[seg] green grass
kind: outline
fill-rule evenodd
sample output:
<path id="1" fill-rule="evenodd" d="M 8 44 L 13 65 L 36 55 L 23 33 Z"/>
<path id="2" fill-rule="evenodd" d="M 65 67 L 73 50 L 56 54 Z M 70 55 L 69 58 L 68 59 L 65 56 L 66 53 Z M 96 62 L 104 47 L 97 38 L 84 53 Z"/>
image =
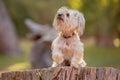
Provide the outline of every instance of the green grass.
<path id="1" fill-rule="evenodd" d="M 120 69 L 120 48 L 116 48 L 100 47 L 96 46 L 92 44 L 90 45 L 85 45 L 85 55 L 84 57 L 87 64 L 87 66 L 90 66 L 95 67 L 93 66 L 101 67 L 105 67 L 103 66 L 107 67 L 106 66 L 118 68 Z M 21 39 L 20 44 L 23 50 L 24 54 L 22 56 L 14 57 L 10 57 L 2 55 L 0 55 L 0 71 L 16 70 L 26 69 L 30 69 L 29 58 L 29 53 L 32 43 L 30 41 L 22 40 Z"/>
<path id="2" fill-rule="evenodd" d="M 107 66 L 111 67 L 120 68 L 120 48 L 116 48 L 104 47 L 100 47 L 93 45 L 89 46 L 85 46 L 85 59 L 87 63 L 88 66 L 95 66 L 104 67 L 102 66 L 106 67 L 104 66 L 109 67 Z"/>
<path id="3" fill-rule="evenodd" d="M 28 58 L 25 56 L 11 57 L 6 56 L 2 55 L 0 55 L 0 70 L 19 70 L 17 67 L 19 67 L 19 65 L 16 67 L 13 67 L 13 69 L 11 67 L 17 64 L 23 63 L 27 65 L 26 66 L 30 63 L 28 63 Z M 20 70 L 21 69 L 25 69 L 24 65 L 22 68 L 20 66 Z M 29 68 L 29 67 L 28 66 L 28 68 Z"/>
<path id="4" fill-rule="evenodd" d="M 26 69 L 30 69 L 29 56 L 29 52 L 32 44 L 33 43 L 27 40 L 20 40 L 20 45 L 23 51 L 23 55 L 15 57 L 11 57 L 3 55 L 0 55 L 0 71 L 6 70 L 4 71 L 9 70 L 15 70 Z"/>

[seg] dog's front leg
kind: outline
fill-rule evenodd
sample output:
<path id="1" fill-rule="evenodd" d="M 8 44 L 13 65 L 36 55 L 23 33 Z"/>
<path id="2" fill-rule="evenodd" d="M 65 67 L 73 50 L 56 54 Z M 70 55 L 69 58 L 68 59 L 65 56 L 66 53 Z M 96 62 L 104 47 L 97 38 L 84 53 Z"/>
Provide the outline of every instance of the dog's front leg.
<path id="1" fill-rule="evenodd" d="M 85 67 L 81 65 L 81 63 L 83 60 L 83 53 L 74 53 L 74 54 L 71 60 L 71 66 L 75 67 L 76 68 L 80 67 L 78 66 Z"/>
<path id="2" fill-rule="evenodd" d="M 56 51 L 53 50 L 52 56 L 53 62 L 52 67 L 56 67 L 62 64 L 64 60 L 63 55 L 60 51 L 56 50 L 58 51 L 54 50 Z"/>

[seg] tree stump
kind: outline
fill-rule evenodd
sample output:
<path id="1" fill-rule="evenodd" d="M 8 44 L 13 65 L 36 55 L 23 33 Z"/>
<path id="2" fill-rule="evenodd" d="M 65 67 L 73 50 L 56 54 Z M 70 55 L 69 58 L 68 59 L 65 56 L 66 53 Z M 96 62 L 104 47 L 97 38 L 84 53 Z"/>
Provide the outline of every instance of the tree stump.
<path id="1" fill-rule="evenodd" d="M 38 69 L 23 71 L 19 71 L 5 72 L 1 73 L 1 80 L 120 80 L 120 71 L 116 69 L 109 67 L 83 67 L 85 68 L 79 67 L 78 69 L 71 67 L 57 67 L 53 68 L 48 68 L 42 69 Z"/>

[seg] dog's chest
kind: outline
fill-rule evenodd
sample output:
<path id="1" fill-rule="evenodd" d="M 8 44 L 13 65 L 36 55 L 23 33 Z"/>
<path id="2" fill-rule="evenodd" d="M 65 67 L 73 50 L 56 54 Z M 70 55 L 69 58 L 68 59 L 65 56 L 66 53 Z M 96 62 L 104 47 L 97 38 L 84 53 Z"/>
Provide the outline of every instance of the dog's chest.
<path id="1" fill-rule="evenodd" d="M 71 58 L 73 55 L 77 50 L 79 43 L 80 43 L 79 39 L 74 38 L 72 39 L 65 39 L 61 40 L 61 45 L 60 50 L 61 48 L 62 53 L 66 59 L 71 59 Z"/>

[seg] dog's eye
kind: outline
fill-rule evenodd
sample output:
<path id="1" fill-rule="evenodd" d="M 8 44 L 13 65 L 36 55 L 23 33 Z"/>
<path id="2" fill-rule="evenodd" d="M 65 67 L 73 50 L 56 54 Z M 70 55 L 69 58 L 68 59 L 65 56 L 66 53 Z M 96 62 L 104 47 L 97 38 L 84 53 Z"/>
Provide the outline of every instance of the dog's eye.
<path id="1" fill-rule="evenodd" d="M 69 13 L 67 13 L 66 16 L 69 17 Z"/>

